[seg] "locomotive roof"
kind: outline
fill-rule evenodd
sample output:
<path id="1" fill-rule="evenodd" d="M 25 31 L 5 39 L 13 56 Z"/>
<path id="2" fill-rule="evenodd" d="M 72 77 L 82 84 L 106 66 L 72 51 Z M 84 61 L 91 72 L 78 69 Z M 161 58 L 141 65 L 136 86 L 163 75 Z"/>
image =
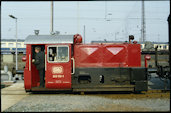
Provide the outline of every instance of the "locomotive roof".
<path id="1" fill-rule="evenodd" d="M 30 35 L 26 37 L 24 44 L 49 44 L 64 43 L 71 43 L 72 45 L 73 41 L 73 36 L 75 35 Z"/>

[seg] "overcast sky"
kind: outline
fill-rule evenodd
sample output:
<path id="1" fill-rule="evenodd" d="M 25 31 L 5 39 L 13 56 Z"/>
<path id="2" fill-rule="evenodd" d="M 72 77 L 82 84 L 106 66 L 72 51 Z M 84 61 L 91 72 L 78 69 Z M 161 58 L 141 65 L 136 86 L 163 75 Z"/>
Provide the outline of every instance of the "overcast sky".
<path id="1" fill-rule="evenodd" d="M 54 1 L 54 31 L 60 31 L 60 34 L 74 34 L 78 33 L 84 36 L 83 29 L 85 24 L 85 30 L 86 44 L 94 40 L 103 40 L 105 39 L 109 41 L 123 41 L 128 40 L 128 35 L 135 35 L 135 40 L 139 41 L 141 34 L 141 1 L 127 1 L 129 2 L 121 1 L 75 1 L 67 2 L 69 1 L 61 2 Z M 41 2 L 42 1 L 36 2 L 29 2 L 23 1 L 25 2 L 1 2 L 1 39 L 15 39 L 15 20 L 9 17 L 8 15 L 13 15 L 18 18 L 18 39 L 25 39 L 29 35 L 33 35 L 35 30 L 40 30 L 40 34 L 50 34 L 51 16 L 51 1 Z M 146 41 L 157 41 L 168 42 L 168 24 L 167 20 L 170 10 L 169 1 L 145 1 L 145 10 L 146 32 Z"/>

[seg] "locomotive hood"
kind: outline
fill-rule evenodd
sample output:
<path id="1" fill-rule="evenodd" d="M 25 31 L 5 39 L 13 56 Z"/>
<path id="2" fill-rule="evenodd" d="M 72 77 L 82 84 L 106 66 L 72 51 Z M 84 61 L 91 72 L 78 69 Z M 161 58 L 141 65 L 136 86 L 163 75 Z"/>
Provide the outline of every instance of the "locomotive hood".
<path id="1" fill-rule="evenodd" d="M 69 43 L 73 44 L 73 42 L 74 38 L 73 40 L 74 35 L 30 35 L 26 37 L 24 44 L 49 44 L 64 43 Z"/>

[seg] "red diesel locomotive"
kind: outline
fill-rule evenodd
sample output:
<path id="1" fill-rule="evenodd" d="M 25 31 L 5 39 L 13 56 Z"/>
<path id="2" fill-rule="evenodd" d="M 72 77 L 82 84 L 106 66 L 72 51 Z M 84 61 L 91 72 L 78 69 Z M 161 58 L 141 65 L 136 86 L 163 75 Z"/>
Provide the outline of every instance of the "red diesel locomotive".
<path id="1" fill-rule="evenodd" d="M 107 44 L 103 43 L 89 44 L 82 44 L 82 39 L 81 35 L 77 34 L 75 35 L 30 35 L 26 38 L 25 42 L 26 46 L 26 63 L 24 71 L 24 84 L 26 92 L 39 91 L 48 91 L 52 90 L 59 91 L 63 91 L 67 90 L 75 92 L 102 91 L 147 91 L 147 67 L 141 67 L 141 53 L 140 44 L 134 43 L 117 43 Z M 39 45 L 45 53 L 45 88 L 39 88 L 39 75 L 38 71 L 35 66 L 32 62 L 32 59 L 34 59 L 34 53 L 35 55 L 34 48 Z"/>

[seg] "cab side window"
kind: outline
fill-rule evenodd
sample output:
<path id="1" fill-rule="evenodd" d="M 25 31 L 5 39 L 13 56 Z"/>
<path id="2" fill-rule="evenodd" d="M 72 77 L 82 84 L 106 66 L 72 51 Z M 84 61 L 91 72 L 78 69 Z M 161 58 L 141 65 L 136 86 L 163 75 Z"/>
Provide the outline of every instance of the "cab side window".
<path id="1" fill-rule="evenodd" d="M 54 61 L 57 55 L 57 47 L 49 47 L 48 51 L 49 50 L 48 52 L 49 60 L 50 61 Z"/>
<path id="2" fill-rule="evenodd" d="M 58 47 L 58 61 L 63 62 L 67 62 L 68 60 L 68 47 Z"/>
<path id="3" fill-rule="evenodd" d="M 53 62 L 68 62 L 69 60 L 69 47 L 67 46 L 56 46 L 50 47 L 49 45 L 48 50 L 48 61 Z"/>

